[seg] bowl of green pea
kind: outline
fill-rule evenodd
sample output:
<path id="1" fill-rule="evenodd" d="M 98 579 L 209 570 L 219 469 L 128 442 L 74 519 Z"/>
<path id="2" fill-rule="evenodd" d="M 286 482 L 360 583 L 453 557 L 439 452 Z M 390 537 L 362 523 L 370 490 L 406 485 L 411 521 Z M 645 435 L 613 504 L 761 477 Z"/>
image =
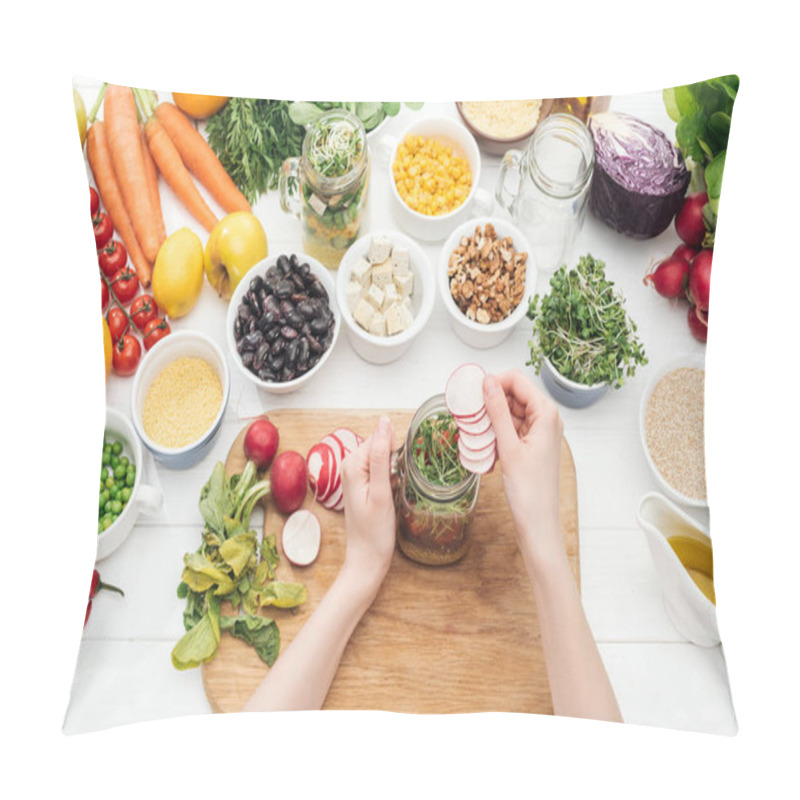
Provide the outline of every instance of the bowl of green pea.
<path id="1" fill-rule="evenodd" d="M 139 513 L 153 513 L 159 509 L 163 499 L 160 490 L 142 483 L 142 472 L 143 456 L 140 442 L 129 420 L 120 412 L 112 408 L 107 408 L 100 471 L 98 519 L 98 561 L 107 557 L 121 546 L 134 526 Z"/>

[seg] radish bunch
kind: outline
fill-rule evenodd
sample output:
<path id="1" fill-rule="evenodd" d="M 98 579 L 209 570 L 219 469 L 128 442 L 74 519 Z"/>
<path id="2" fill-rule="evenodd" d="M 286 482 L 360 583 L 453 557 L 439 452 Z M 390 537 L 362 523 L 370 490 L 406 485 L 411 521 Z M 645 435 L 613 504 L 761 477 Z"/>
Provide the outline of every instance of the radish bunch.
<path id="1" fill-rule="evenodd" d="M 705 192 L 687 196 L 683 206 L 676 216 L 675 225 L 677 233 L 683 241 L 670 256 L 660 261 L 644 278 L 644 284 L 652 284 L 660 295 L 667 298 L 686 298 L 690 305 L 687 315 L 688 325 L 694 337 L 703 342 L 707 341 L 711 268 L 713 249 L 701 249 L 706 231 L 703 215 L 703 207 L 709 201 Z"/>
<path id="2" fill-rule="evenodd" d="M 341 465 L 346 456 L 357 449 L 364 439 L 349 428 L 342 427 L 323 437 L 321 441 L 311 447 L 306 458 L 309 485 L 316 500 L 328 510 L 342 511 L 344 507 L 341 480 Z"/>
<path id="3" fill-rule="evenodd" d="M 466 363 L 457 368 L 451 375 L 445 388 L 445 403 L 458 428 L 458 449 L 460 462 L 467 471 L 479 474 L 487 474 L 493 467 L 496 460 L 496 438 L 487 413 L 483 398 L 483 383 L 486 373 L 482 367 L 473 363 Z"/>

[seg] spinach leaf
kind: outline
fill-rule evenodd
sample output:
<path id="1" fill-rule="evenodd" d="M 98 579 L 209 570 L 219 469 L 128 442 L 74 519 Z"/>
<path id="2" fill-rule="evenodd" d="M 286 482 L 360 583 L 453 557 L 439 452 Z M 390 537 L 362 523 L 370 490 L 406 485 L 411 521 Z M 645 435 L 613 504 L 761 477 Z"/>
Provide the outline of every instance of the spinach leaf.
<path id="1" fill-rule="evenodd" d="M 199 510 L 207 526 L 214 532 L 224 538 L 224 516 L 231 514 L 229 482 L 222 462 L 217 462 L 214 467 L 211 476 L 201 491 L 199 503 Z"/>
<path id="2" fill-rule="evenodd" d="M 202 663 L 210 660 L 215 656 L 220 637 L 219 610 L 219 600 L 215 602 L 209 601 L 205 612 L 197 623 L 187 631 L 174 647 L 171 656 L 173 666 L 179 670 L 184 670 L 197 667 Z"/>
<path id="3" fill-rule="evenodd" d="M 236 617 L 220 617 L 220 629 L 252 645 L 261 659 L 271 667 L 277 659 L 280 648 L 280 635 L 277 625 L 274 620 L 264 617 L 251 615 Z"/>

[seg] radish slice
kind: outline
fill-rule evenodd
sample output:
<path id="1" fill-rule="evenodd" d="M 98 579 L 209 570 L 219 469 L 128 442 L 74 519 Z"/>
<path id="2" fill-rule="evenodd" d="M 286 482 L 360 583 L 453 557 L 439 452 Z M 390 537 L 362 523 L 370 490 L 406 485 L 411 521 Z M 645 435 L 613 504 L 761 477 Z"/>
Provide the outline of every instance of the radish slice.
<path id="1" fill-rule="evenodd" d="M 485 450 L 487 447 L 494 446 L 496 442 L 496 435 L 491 427 L 484 432 L 479 434 L 470 434 L 461 430 L 458 440 L 459 447 L 463 447 L 468 451 L 474 452 Z"/>
<path id="2" fill-rule="evenodd" d="M 473 450 L 467 447 L 459 439 L 458 450 L 460 460 L 471 462 L 480 461 L 492 454 L 496 447 L 495 442 L 491 442 L 485 447 L 478 450 Z"/>
<path id="3" fill-rule="evenodd" d="M 477 413 L 468 415 L 453 415 L 454 419 L 459 422 L 474 422 L 478 421 L 482 419 L 486 416 L 487 412 L 484 405 Z"/>
<path id="4" fill-rule="evenodd" d="M 340 479 L 340 468 L 341 462 L 339 456 L 338 451 L 326 444 L 322 444 L 327 453 L 327 464 L 324 472 L 326 479 L 325 485 L 321 489 L 320 493 L 317 499 L 324 502 L 334 491 Z"/>
<path id="5" fill-rule="evenodd" d="M 487 474 L 493 467 L 496 460 L 496 448 L 492 448 L 492 451 L 484 458 L 475 460 L 471 459 L 466 459 L 462 454 L 460 457 L 461 463 L 467 471 L 479 474 Z"/>
<path id="6" fill-rule="evenodd" d="M 291 563 L 297 566 L 307 566 L 315 560 L 319 552 L 321 539 L 321 528 L 318 520 L 312 512 L 304 509 L 296 511 L 288 517 L 282 531 L 282 542 L 284 554 Z"/>
<path id="7" fill-rule="evenodd" d="M 448 410 L 456 417 L 479 418 L 484 411 L 483 382 L 486 372 L 479 364 L 467 363 L 460 366 L 453 372 L 448 380 L 445 390 L 445 400 Z"/>
<path id="8" fill-rule="evenodd" d="M 340 483 L 333 493 L 329 498 L 322 502 L 323 507 L 330 510 L 342 510 L 335 507 L 343 501 L 343 490 Z"/>
<path id="9" fill-rule="evenodd" d="M 337 453 L 341 462 L 347 454 L 347 450 L 341 440 L 333 434 L 328 434 L 322 438 L 322 442 L 327 444 Z"/>
<path id="10" fill-rule="evenodd" d="M 478 421 L 469 423 L 456 420 L 456 424 L 460 433 L 474 436 L 482 434 L 492 429 L 490 420 L 487 414 Z"/>
<path id="11" fill-rule="evenodd" d="M 332 435 L 338 438 L 348 452 L 353 452 L 358 449 L 359 443 L 357 434 L 349 428 L 338 428 L 333 431 Z"/>

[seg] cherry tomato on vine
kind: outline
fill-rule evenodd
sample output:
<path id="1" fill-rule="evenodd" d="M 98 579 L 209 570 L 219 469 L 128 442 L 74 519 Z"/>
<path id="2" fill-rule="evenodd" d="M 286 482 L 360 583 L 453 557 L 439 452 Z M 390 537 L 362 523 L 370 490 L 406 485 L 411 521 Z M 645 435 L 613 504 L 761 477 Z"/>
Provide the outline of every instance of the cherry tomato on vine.
<path id="1" fill-rule="evenodd" d="M 96 246 L 98 251 L 104 248 L 111 239 L 114 231 L 113 223 L 109 215 L 104 212 L 99 212 L 93 218 L 93 223 Z"/>
<path id="2" fill-rule="evenodd" d="M 132 303 L 129 311 L 131 318 L 136 326 L 140 331 L 144 330 L 148 322 L 158 317 L 158 309 L 153 297 L 146 294 L 142 294 L 134 299 Z"/>
<path id="3" fill-rule="evenodd" d="M 115 296 L 119 302 L 125 305 L 129 303 L 133 299 L 137 292 L 139 287 L 139 280 L 134 270 L 129 267 L 124 267 L 115 273 L 111 282 L 111 288 Z"/>
<path id="4" fill-rule="evenodd" d="M 90 206 L 92 219 L 96 216 L 99 210 L 100 206 L 100 201 L 99 196 L 97 192 L 94 188 L 90 186 Z"/>
<path id="5" fill-rule="evenodd" d="M 102 308 L 104 312 L 109 302 L 110 297 L 107 285 L 105 281 L 101 277 L 101 288 Z"/>
<path id="6" fill-rule="evenodd" d="M 164 318 L 157 318 L 149 321 L 146 325 L 143 332 L 143 336 L 145 347 L 148 350 L 160 340 L 171 332 L 169 324 Z"/>
<path id="7" fill-rule="evenodd" d="M 114 343 L 113 350 L 113 357 L 112 362 L 114 371 L 121 376 L 127 376 L 131 375 L 136 371 L 141 355 L 141 346 L 138 339 L 133 334 L 124 334 L 121 339 Z"/>
<path id="8" fill-rule="evenodd" d="M 98 260 L 99 266 L 105 276 L 112 279 L 118 271 L 127 265 L 127 252 L 123 244 L 117 240 L 113 239 L 104 247 L 98 251 Z"/>
<path id="9" fill-rule="evenodd" d="M 107 315 L 107 320 L 109 329 L 113 342 L 117 342 L 123 335 L 129 327 L 128 319 L 123 309 L 117 306 L 113 306 L 109 311 Z"/>

